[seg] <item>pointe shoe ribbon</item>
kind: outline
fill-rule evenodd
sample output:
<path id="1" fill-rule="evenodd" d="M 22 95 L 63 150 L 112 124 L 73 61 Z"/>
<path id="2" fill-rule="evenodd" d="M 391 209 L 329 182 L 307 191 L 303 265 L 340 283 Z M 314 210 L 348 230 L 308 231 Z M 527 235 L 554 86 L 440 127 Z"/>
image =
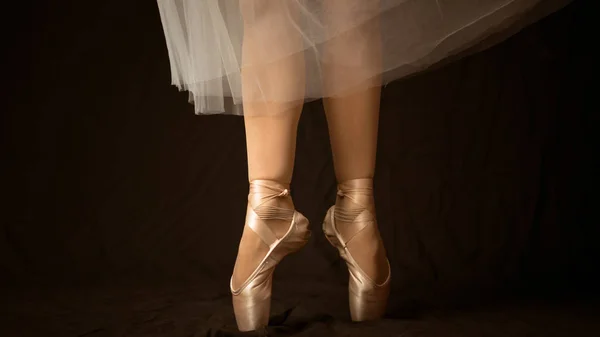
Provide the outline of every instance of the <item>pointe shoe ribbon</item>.
<path id="1" fill-rule="evenodd" d="M 353 203 L 363 206 L 349 209 L 337 209 L 333 205 L 328 211 L 323 224 L 323 230 L 329 242 L 338 249 L 341 258 L 345 261 L 349 271 L 349 303 L 352 321 L 362 321 L 378 319 L 384 315 L 390 290 L 391 272 L 390 263 L 386 259 L 388 272 L 387 279 L 382 283 L 378 284 L 362 270 L 348 249 L 348 244 L 367 227 L 377 225 L 372 202 L 372 179 L 353 179 L 340 184 L 336 194 L 342 198 L 349 198 Z M 336 221 L 348 223 L 351 228 L 345 227 L 346 238 L 336 229 Z"/>
<path id="2" fill-rule="evenodd" d="M 301 249 L 307 242 L 310 235 L 308 228 L 308 220 L 300 213 L 294 210 L 264 205 L 265 202 L 274 198 L 285 197 L 289 196 L 289 189 L 283 188 L 281 184 L 265 180 L 256 180 L 251 182 L 248 207 L 246 221 L 246 225 L 256 233 L 265 244 L 269 246 L 269 251 L 254 271 L 243 284 L 234 290 L 232 279 L 230 283 L 234 312 L 239 331 L 249 331 L 256 330 L 268 324 L 270 312 L 273 272 L 277 264 L 286 256 Z M 290 220 L 290 227 L 283 237 L 279 239 L 266 223 L 264 219 Z"/>

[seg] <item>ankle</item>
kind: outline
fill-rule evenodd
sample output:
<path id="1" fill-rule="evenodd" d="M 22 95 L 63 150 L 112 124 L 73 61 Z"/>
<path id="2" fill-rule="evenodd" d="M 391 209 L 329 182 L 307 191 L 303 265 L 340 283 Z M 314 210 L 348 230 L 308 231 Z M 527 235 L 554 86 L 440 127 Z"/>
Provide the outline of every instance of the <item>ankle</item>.
<path id="1" fill-rule="evenodd" d="M 358 179 L 353 179 L 344 181 L 339 183 L 336 201 L 336 209 L 343 210 L 368 210 L 374 214 L 375 213 L 373 191 L 373 182 L 372 178 L 360 178 Z"/>
<path id="2" fill-rule="evenodd" d="M 248 198 L 249 207 L 249 211 L 256 215 L 262 222 L 270 228 L 277 238 L 281 238 L 288 230 L 295 211 L 294 205 L 289 190 L 289 184 L 286 184 L 271 180 L 260 179 L 251 181 Z"/>
<path id="3" fill-rule="evenodd" d="M 282 207 L 288 209 L 293 209 L 294 207 L 290 192 L 290 187 L 289 183 L 284 183 L 274 180 L 260 179 L 256 179 L 249 182 L 249 188 L 248 201 L 253 208 L 262 205 L 273 205 L 277 207 Z"/>
<path id="4" fill-rule="evenodd" d="M 289 191 L 290 183 L 288 182 L 284 182 L 280 180 L 272 179 L 250 179 L 249 182 L 250 189 L 252 192 L 253 187 L 256 188 L 262 186 L 272 190 L 278 190 L 282 191 L 286 189 L 288 189 Z"/>

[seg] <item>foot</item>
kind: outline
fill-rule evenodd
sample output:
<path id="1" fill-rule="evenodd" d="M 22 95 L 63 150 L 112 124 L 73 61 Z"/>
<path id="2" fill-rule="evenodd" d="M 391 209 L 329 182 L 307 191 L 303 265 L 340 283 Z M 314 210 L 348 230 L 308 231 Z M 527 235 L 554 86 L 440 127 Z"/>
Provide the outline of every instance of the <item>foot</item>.
<path id="1" fill-rule="evenodd" d="M 340 184 L 334 212 L 335 224 L 336 229 L 345 240 L 347 249 L 363 272 L 377 284 L 383 284 L 389 277 L 389 267 L 385 249 L 377 225 L 371 179 L 355 179 Z"/>
<path id="2" fill-rule="evenodd" d="M 248 225 L 248 220 L 249 216 L 253 216 L 253 211 L 263 223 L 269 227 L 278 239 L 284 236 L 290 227 L 294 211 L 294 206 L 291 198 L 289 195 L 289 186 L 271 181 L 261 180 L 251 182 L 248 200 L 248 206 L 246 222 L 240 242 L 236 261 L 232 277 L 232 289 L 238 289 L 248 279 L 258 266 L 269 251 L 269 247 Z"/>

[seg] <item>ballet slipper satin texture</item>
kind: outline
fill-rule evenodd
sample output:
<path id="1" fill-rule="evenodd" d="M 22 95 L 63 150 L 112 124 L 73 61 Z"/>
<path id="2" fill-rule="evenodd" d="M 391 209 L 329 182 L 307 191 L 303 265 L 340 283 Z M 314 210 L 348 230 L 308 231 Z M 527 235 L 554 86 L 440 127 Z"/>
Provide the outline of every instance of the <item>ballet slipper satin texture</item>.
<path id="1" fill-rule="evenodd" d="M 245 225 L 254 231 L 269 248 L 269 251 L 255 270 L 241 286 L 234 290 L 232 281 L 230 285 L 234 311 L 239 331 L 249 331 L 256 330 L 268 324 L 270 309 L 273 272 L 277 264 L 286 256 L 301 249 L 307 242 L 310 235 L 308 228 L 308 219 L 295 210 L 289 210 L 293 213 L 288 231 L 279 239 L 257 214 L 252 207 L 252 200 L 249 200 L 247 216 Z M 289 193 L 288 189 L 279 189 L 280 184 L 265 180 L 255 180 L 251 182 L 251 188 L 255 191 L 252 195 L 262 199 L 269 198 L 286 197 Z M 275 213 L 274 218 L 278 218 Z"/>
<path id="2" fill-rule="evenodd" d="M 323 224 L 323 230 L 328 240 L 333 246 L 337 248 L 342 259 L 346 262 L 349 272 L 349 304 L 351 317 L 353 321 L 361 321 L 374 320 L 380 318 L 384 315 L 390 290 L 391 270 L 389 263 L 386 258 L 388 273 L 387 279 L 382 283 L 378 284 L 361 269 L 348 249 L 347 244 L 363 230 L 368 226 L 376 226 L 377 224 L 375 217 L 371 210 L 366 208 L 357 215 L 350 224 L 353 228 L 349 229 L 354 234 L 348 238 L 344 238 L 340 233 L 336 227 L 335 220 L 335 206 L 332 206 L 328 211 Z M 340 184 L 340 190 L 338 193 L 345 197 L 361 199 L 360 190 L 371 190 L 372 179 L 353 179 Z"/>

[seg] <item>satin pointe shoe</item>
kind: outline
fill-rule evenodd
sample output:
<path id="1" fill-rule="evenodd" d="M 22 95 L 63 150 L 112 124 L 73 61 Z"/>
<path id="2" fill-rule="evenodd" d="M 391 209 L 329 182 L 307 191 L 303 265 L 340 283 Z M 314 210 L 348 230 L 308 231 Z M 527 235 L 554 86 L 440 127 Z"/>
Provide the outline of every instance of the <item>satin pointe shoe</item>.
<path id="1" fill-rule="evenodd" d="M 371 226 L 377 226 L 373 203 L 372 179 L 353 179 L 338 185 L 338 202 L 346 207 L 332 206 L 327 213 L 323 225 L 323 230 L 328 240 L 338 251 L 342 259 L 346 262 L 349 272 L 349 306 L 352 321 L 359 322 L 379 319 L 384 315 L 390 290 L 391 270 L 389 262 L 385 257 L 385 265 L 377 268 L 387 268 L 387 277 L 383 282 L 377 283 L 361 268 L 349 250 L 348 245 L 362 234 Z M 371 228 L 371 235 L 375 234 L 383 250 L 383 246 L 377 228 Z M 344 228 L 336 226 L 336 222 L 343 223 Z"/>
<path id="2" fill-rule="evenodd" d="M 230 282 L 234 312 L 239 331 L 253 331 L 268 325 L 271 302 L 272 280 L 275 267 L 284 257 L 301 249 L 307 243 L 310 236 L 307 218 L 295 210 L 273 206 L 273 199 L 288 197 L 289 191 L 280 184 L 272 181 L 264 180 L 255 180 L 250 183 L 250 191 L 245 225 L 250 229 L 269 247 L 268 252 L 247 279 L 239 287 L 234 288 L 233 275 Z M 264 221 L 273 220 L 289 221 L 289 227 L 286 233 L 278 239 L 275 233 Z"/>

